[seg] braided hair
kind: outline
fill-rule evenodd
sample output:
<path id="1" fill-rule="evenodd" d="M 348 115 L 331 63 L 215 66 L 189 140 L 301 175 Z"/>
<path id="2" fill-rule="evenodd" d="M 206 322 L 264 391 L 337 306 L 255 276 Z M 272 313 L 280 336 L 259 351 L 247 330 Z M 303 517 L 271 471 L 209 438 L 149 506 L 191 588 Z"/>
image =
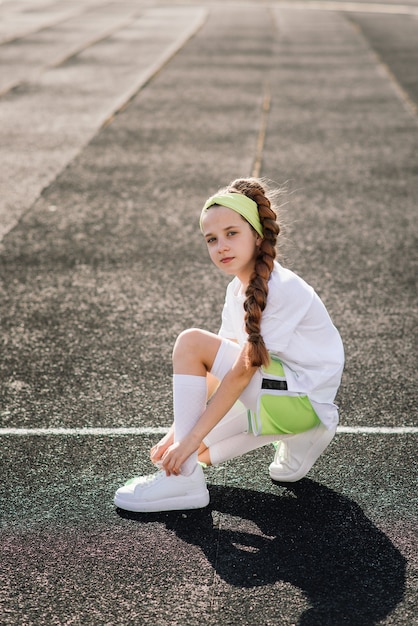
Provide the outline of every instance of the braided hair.
<path id="1" fill-rule="evenodd" d="M 244 303 L 245 317 L 245 327 L 248 337 L 247 359 L 250 364 L 254 366 L 268 365 L 270 361 L 269 354 L 260 331 L 261 317 L 267 303 L 268 287 L 268 282 L 274 266 L 274 261 L 277 253 L 276 248 L 277 238 L 280 231 L 276 213 L 272 206 L 264 188 L 259 179 L 253 178 L 236 179 L 228 186 L 227 191 L 241 193 L 252 199 L 257 205 L 264 236 L 256 257 L 254 271 L 251 277 L 245 294 L 246 298 Z"/>

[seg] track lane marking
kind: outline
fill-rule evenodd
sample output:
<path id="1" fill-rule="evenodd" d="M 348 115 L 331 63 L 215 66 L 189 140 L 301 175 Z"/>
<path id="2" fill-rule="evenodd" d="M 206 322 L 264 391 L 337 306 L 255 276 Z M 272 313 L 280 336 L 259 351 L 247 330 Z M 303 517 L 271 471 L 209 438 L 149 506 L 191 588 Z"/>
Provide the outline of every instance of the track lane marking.
<path id="1" fill-rule="evenodd" d="M 0 428 L 0 436 L 48 436 L 52 435 L 57 436 L 123 436 L 132 435 L 136 436 L 163 435 L 167 433 L 169 429 L 168 427 L 88 427 L 62 428 L 58 427 L 56 428 Z M 418 427 L 412 426 L 390 427 L 378 426 L 374 427 L 360 426 L 337 426 L 337 434 L 375 434 L 379 435 L 404 434 L 418 434 Z"/>

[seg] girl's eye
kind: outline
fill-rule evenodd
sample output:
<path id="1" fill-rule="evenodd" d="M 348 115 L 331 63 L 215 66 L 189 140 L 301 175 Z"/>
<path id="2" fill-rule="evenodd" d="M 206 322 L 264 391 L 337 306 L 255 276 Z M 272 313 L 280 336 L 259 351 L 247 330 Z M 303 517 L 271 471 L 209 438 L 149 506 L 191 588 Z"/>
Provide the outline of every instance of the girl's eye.
<path id="1" fill-rule="evenodd" d="M 228 236 L 234 236 L 236 233 L 237 235 L 236 231 L 229 231 L 228 234 Z"/>
<path id="2" fill-rule="evenodd" d="M 215 237 L 211 237 L 207 239 L 206 242 L 207 244 L 211 244 L 212 243 L 216 240 Z"/>

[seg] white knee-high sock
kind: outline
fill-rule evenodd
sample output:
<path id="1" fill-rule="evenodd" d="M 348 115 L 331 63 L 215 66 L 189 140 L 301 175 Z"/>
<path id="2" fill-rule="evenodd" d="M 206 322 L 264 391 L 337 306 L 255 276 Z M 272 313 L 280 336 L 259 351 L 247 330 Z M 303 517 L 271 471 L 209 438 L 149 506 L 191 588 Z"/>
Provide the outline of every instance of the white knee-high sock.
<path id="1" fill-rule="evenodd" d="M 173 374 L 173 398 L 174 420 L 174 442 L 180 441 L 190 432 L 201 416 L 206 408 L 207 392 L 207 388 L 206 377 L 190 375 Z M 183 475 L 189 475 L 194 471 L 197 461 L 197 450 L 182 464 L 181 471 Z"/>

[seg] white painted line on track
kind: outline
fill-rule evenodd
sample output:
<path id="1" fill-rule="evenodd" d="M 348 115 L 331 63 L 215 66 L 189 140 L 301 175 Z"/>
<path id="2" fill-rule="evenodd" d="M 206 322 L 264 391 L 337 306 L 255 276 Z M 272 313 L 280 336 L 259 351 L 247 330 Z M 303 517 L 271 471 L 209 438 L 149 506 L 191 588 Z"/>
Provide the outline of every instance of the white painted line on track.
<path id="1" fill-rule="evenodd" d="M 79 428 L 0 428 L 0 436 L 73 436 L 121 436 L 132 435 L 136 436 L 163 435 L 168 432 L 168 427 L 111 427 L 107 428 L 93 427 L 81 427 Z M 393 427 L 339 426 L 337 429 L 337 434 L 376 434 L 380 435 L 403 434 L 418 434 L 418 427 Z"/>
<path id="2" fill-rule="evenodd" d="M 418 427 L 368 427 L 362 426 L 354 427 L 342 426 L 338 426 L 337 429 L 337 434 L 418 434 Z"/>
<path id="3" fill-rule="evenodd" d="M 0 428 L 0 436 L 4 435 L 21 436 L 47 436 L 51 435 L 66 436 L 77 436 L 81 435 L 100 436 L 114 436 L 137 435 L 143 435 L 166 434 L 168 431 L 168 427 L 113 427 L 106 428 L 96 427 L 64 428 Z"/>

